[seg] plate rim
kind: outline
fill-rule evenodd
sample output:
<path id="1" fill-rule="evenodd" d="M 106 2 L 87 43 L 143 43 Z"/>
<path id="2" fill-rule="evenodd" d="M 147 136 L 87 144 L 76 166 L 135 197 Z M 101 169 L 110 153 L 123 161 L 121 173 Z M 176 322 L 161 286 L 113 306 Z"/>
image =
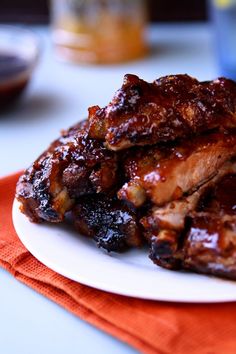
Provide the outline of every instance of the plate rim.
<path id="1" fill-rule="evenodd" d="M 76 282 L 90 287 L 99 290 L 112 294 L 113 294 L 146 300 L 175 303 L 188 303 L 197 304 L 220 303 L 225 303 L 232 302 L 236 301 L 236 295 L 227 296 L 223 299 L 219 298 L 209 299 L 193 299 L 183 298 L 181 299 L 174 296 L 151 295 L 146 294 L 146 295 L 135 293 L 129 290 L 124 290 L 126 289 L 119 290 L 115 287 L 106 283 L 108 282 L 102 283 L 101 281 L 93 282 L 93 284 L 81 274 L 79 279 L 73 275 L 69 274 L 59 265 L 52 262 L 46 257 L 32 247 L 30 242 L 28 242 L 27 237 L 23 237 L 21 232 L 19 229 L 19 223 L 17 218 L 20 217 L 25 218 L 28 223 L 33 225 L 33 227 L 38 226 L 38 224 L 31 223 L 25 215 L 20 212 L 19 207 L 20 203 L 15 198 L 13 202 L 12 209 L 12 219 L 15 230 L 17 235 L 23 244 L 32 255 L 43 264 L 47 267 L 59 274 L 67 278 Z M 233 281 L 228 280 L 220 279 L 206 275 L 191 273 L 186 273 L 196 276 L 206 277 L 216 279 L 224 282 L 228 282 L 233 283 Z M 167 272 L 171 272 L 170 270 L 166 270 Z M 236 287 L 236 281 L 235 284 Z"/>

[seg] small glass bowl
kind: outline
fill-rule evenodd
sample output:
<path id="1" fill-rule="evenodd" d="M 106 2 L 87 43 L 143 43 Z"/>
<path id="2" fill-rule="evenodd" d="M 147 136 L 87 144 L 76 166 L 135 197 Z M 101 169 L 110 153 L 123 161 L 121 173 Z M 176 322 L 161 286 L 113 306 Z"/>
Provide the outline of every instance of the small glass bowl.
<path id="1" fill-rule="evenodd" d="M 1 25 L 0 28 L 0 110 L 9 106 L 21 95 L 28 83 L 38 60 L 39 52 L 39 46 L 37 38 L 30 30 L 15 26 Z"/>

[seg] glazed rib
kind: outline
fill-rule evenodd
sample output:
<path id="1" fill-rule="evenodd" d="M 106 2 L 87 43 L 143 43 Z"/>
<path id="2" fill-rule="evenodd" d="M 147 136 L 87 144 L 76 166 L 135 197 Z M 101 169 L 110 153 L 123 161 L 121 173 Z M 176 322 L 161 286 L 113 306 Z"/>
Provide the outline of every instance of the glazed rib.
<path id="1" fill-rule="evenodd" d="M 186 208 L 186 200 L 181 200 L 174 203 L 172 214 L 173 218 L 161 219 L 164 214 L 156 209 L 147 217 L 143 219 L 142 223 L 146 230 L 146 234 L 151 246 L 151 250 L 150 257 L 156 264 L 169 269 L 187 269 L 202 273 L 211 274 L 236 279 L 236 191 L 235 187 L 236 179 L 236 163 L 227 163 L 215 178 L 209 182 L 193 195 L 187 198 L 187 202 L 195 201 Z M 178 214 L 182 222 L 175 222 Z M 177 215 L 173 215 L 176 211 Z"/>
<path id="2" fill-rule="evenodd" d="M 96 106 L 90 108 L 89 113 L 90 127 L 89 132 L 90 136 L 101 140 L 105 140 L 107 147 L 112 150 L 116 150 L 125 149 L 135 145 L 152 145 L 157 143 L 171 141 L 181 138 L 189 138 L 194 135 L 216 128 L 225 129 L 236 127 L 236 83 L 228 79 L 222 78 L 209 82 L 201 82 L 187 75 L 172 75 L 160 78 L 152 83 L 148 83 L 134 75 L 126 75 L 122 87 L 117 92 L 111 102 L 104 109 Z"/>
<path id="3" fill-rule="evenodd" d="M 82 197 L 78 200 L 73 210 L 74 221 L 76 229 L 83 235 L 87 236 L 94 239 L 97 242 L 98 246 L 110 251 L 115 251 L 120 252 L 129 247 L 139 247 L 143 244 L 142 240 L 140 226 L 138 222 L 138 215 L 135 209 L 123 202 L 118 200 L 115 196 L 109 196 L 101 194 Z"/>
<path id="4" fill-rule="evenodd" d="M 227 161 L 217 172 L 215 176 L 202 185 L 195 191 L 193 193 L 175 201 L 171 201 L 163 206 L 159 207 L 155 205 L 149 210 L 148 215 L 142 218 L 141 222 L 145 230 L 145 232 L 149 234 L 148 238 L 150 239 L 153 233 L 157 235 L 160 231 L 167 230 L 172 230 L 180 232 L 184 229 L 185 225 L 185 219 L 187 215 L 191 212 L 195 211 L 197 207 L 201 201 L 203 197 L 209 190 L 213 189 L 218 182 L 222 180 L 223 177 L 232 174 L 236 174 L 236 162 L 232 161 Z"/>
<path id="5" fill-rule="evenodd" d="M 199 213 L 195 215 L 192 215 L 191 226 L 184 241 L 183 245 L 181 258 L 182 268 L 196 272 L 214 275 L 236 280 L 236 215 L 230 215 L 218 216 L 212 213 Z"/>
<path id="6" fill-rule="evenodd" d="M 157 146 L 131 151 L 125 162 L 124 167 L 129 180 L 121 189 L 118 193 L 119 198 L 130 202 L 137 207 L 141 206 L 147 199 L 159 206 L 163 205 L 169 201 L 179 199 L 185 194 L 195 190 L 202 184 L 215 175 L 220 167 L 228 160 L 236 154 L 236 135 L 230 134 L 211 133 L 203 136 L 196 137 L 192 140 L 184 141 L 176 145 L 161 147 Z"/>
<path id="7" fill-rule="evenodd" d="M 117 182 L 117 159 L 114 153 L 105 149 L 102 143 L 88 137 L 87 130 L 87 122 L 83 122 L 76 125 L 63 133 L 59 139 L 53 142 L 50 146 L 25 172 L 21 177 L 17 185 L 16 196 L 21 204 L 21 211 L 29 217 L 31 221 L 38 222 L 45 220 L 51 222 L 58 222 L 62 221 L 66 212 L 71 209 L 76 199 L 82 195 L 111 190 Z"/>

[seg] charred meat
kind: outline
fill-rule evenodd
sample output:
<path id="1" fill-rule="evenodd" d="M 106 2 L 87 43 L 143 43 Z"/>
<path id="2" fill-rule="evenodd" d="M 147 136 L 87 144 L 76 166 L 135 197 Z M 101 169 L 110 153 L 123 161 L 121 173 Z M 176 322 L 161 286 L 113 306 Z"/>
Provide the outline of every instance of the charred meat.
<path id="1" fill-rule="evenodd" d="M 122 251 L 130 247 L 140 247 L 142 244 L 142 239 L 138 219 L 138 215 L 134 208 L 119 200 L 114 195 L 113 197 L 109 196 L 96 194 L 96 195 L 85 196 L 80 198 L 73 210 L 74 220 L 76 229 L 82 234 L 94 239 L 97 242 L 98 246 L 108 250 L 109 251 Z"/>
<path id="2" fill-rule="evenodd" d="M 83 122 L 73 127 L 67 131 L 63 132 L 61 137 L 52 144 L 25 172 L 20 178 L 17 185 L 16 196 L 21 203 L 21 211 L 27 215 L 31 221 L 38 222 L 45 220 L 51 222 L 59 222 L 63 220 L 66 212 L 71 209 L 76 199 L 80 196 L 97 192 L 107 191 L 113 188 L 117 182 L 117 159 L 116 154 L 106 149 L 101 142 L 88 137 L 87 130 L 87 122 Z"/>

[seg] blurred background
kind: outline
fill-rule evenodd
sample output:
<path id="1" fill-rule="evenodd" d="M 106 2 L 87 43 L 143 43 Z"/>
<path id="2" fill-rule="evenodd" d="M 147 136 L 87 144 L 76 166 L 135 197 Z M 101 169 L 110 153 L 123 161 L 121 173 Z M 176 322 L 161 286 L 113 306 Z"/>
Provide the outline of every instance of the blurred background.
<path id="1" fill-rule="evenodd" d="M 151 21 L 186 21 L 207 20 L 207 11 L 206 0 L 179 0 L 181 1 L 173 0 L 146 0 L 149 11 Z M 36 1 L 28 0 L 1 0 L 0 22 L 10 22 L 41 23 L 47 23 L 49 20 L 49 8 L 47 0 L 40 0 Z"/>
<path id="2" fill-rule="evenodd" d="M 143 35 L 147 23 L 191 23 L 210 20 L 214 27 L 214 42 L 218 63 L 220 67 L 219 73 L 228 77 L 236 78 L 235 60 L 236 54 L 236 0 L 183 0 L 179 1 L 173 0 L 93 0 L 89 1 L 83 0 L 42 0 L 35 2 L 28 0 L 1 0 L 0 23 L 18 23 L 32 25 L 52 24 L 53 33 L 53 41 L 60 56 L 73 61 L 88 63 L 109 63 L 120 62 L 137 58 L 148 53 L 148 45 Z M 81 52 L 76 54 L 75 49 Z"/>

